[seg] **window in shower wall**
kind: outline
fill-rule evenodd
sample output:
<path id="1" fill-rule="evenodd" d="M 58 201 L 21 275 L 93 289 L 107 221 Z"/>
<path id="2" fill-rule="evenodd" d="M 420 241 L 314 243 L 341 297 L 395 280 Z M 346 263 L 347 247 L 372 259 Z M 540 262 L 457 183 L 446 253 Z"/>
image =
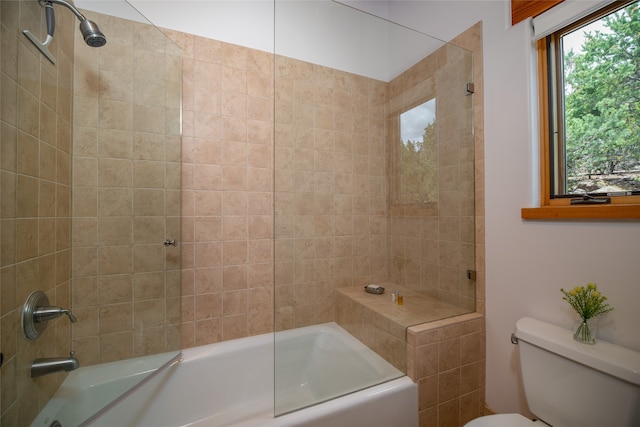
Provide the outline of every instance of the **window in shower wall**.
<path id="1" fill-rule="evenodd" d="M 391 175 L 394 179 L 392 185 L 389 189 L 390 197 L 393 201 L 392 205 L 407 206 L 418 206 L 425 209 L 434 208 L 438 195 L 436 131 L 436 99 L 430 99 L 399 114 L 398 119 L 399 144 L 395 144 L 390 155 L 394 157 L 390 164 L 392 171 Z"/>

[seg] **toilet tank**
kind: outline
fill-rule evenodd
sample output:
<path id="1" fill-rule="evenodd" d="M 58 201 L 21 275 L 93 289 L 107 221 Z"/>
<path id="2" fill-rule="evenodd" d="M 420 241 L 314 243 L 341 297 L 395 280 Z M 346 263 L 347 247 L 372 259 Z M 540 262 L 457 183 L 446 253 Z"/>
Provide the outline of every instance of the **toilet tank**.
<path id="1" fill-rule="evenodd" d="M 529 410 L 541 420 L 554 427 L 601 427 L 605 426 L 628 427 L 640 427 L 640 353 L 599 340 L 595 345 L 581 344 L 573 340 L 572 331 L 530 318 L 522 318 L 516 324 L 515 334 L 518 340 L 522 378 Z"/>

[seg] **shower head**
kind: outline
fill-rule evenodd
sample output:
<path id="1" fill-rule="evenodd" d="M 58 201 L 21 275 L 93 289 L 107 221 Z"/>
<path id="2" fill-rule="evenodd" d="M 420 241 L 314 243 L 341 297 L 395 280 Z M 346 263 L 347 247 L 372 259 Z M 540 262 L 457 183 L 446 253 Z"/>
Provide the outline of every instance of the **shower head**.
<path id="1" fill-rule="evenodd" d="M 45 41 L 41 42 L 31 33 L 27 30 L 22 31 L 30 40 L 52 63 L 56 63 L 55 59 L 48 49 L 48 47 L 52 40 L 55 28 L 55 16 L 53 7 L 53 3 L 63 5 L 73 12 L 80 21 L 80 30 L 86 44 L 92 47 L 100 47 L 106 44 L 106 38 L 99 28 L 94 22 L 89 20 L 74 6 L 64 0 L 39 0 L 40 4 L 45 7 L 47 28 L 47 37 Z"/>
<path id="2" fill-rule="evenodd" d="M 80 21 L 80 25 L 79 27 L 85 42 L 92 47 L 100 47 L 106 44 L 106 38 L 95 22 L 88 20 L 76 7 L 64 0 L 40 0 L 42 3 L 49 4 L 53 3 L 63 5 L 73 12 Z"/>
<path id="3" fill-rule="evenodd" d="M 81 20 L 80 27 L 79 27 L 83 37 L 86 44 L 92 47 L 100 47 L 106 44 L 106 38 L 99 28 L 96 23 L 87 19 Z"/>

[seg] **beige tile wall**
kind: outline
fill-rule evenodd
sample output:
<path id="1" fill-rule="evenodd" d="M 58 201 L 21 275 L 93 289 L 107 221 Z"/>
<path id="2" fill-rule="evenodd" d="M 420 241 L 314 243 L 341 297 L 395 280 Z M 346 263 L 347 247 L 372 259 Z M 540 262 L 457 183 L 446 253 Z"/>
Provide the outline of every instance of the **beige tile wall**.
<path id="1" fill-rule="evenodd" d="M 320 322 L 335 320 L 334 288 L 386 279 L 386 229 L 384 105 L 387 99 L 386 83 L 279 56 L 274 64 L 270 54 L 176 32 L 167 33 L 183 50 L 184 63 L 182 283 L 182 338 L 185 347 Z M 477 306 L 483 311 L 483 203 L 481 190 L 483 185 L 481 117 L 476 114 L 476 230 Z M 461 46 L 473 51 L 481 40 L 478 26 L 461 37 Z M 475 108 L 481 105 L 481 62 L 476 55 L 473 68 L 476 82 Z M 276 325 L 273 324 L 274 292 Z"/>
<path id="2" fill-rule="evenodd" d="M 438 426 L 443 427 L 457 427 L 462 426 L 472 419 L 484 415 L 485 389 L 485 324 L 483 314 L 473 313 L 458 317 L 416 326 L 408 329 L 407 338 L 407 375 L 419 384 L 419 426 L 424 427 Z"/>
<path id="3" fill-rule="evenodd" d="M 67 356 L 71 348 L 70 322 L 66 317 L 51 322 L 37 341 L 28 341 L 21 332 L 21 316 L 22 306 L 31 292 L 41 290 L 46 293 L 51 304 L 70 307 L 70 247 L 71 124 L 73 65 L 73 16 L 61 13 L 57 21 L 56 37 L 49 47 L 59 65 L 50 63 L 21 32 L 26 28 L 43 41 L 44 12 L 37 1 L 1 1 L 0 6 L 1 79 L 0 92 L 0 194 L 0 346 L 4 359 L 0 374 L 0 426 L 19 426 L 28 425 L 65 377 L 60 373 L 35 379 L 29 377 L 30 364 L 34 358 Z"/>
<path id="4" fill-rule="evenodd" d="M 335 320 L 335 288 L 363 284 L 384 279 L 387 274 L 385 256 L 386 238 L 384 108 L 387 86 L 384 82 L 288 58 L 276 57 L 275 205 L 276 249 L 275 257 L 276 329 L 280 330 Z"/>
<path id="5" fill-rule="evenodd" d="M 273 55 L 225 43 L 175 32 L 168 33 L 183 49 L 184 58 L 182 296 L 182 334 L 184 347 L 193 346 L 272 331 L 274 327 L 274 288 L 276 295 L 276 328 L 282 329 L 335 320 L 334 288 L 385 277 L 384 249 L 384 141 L 380 127 L 383 119 L 384 83 L 299 61 L 278 57 L 275 64 L 276 74 L 275 101 L 278 114 L 274 119 L 274 62 Z M 274 120 L 277 146 L 274 154 Z M 276 215 L 274 231 L 274 202 Z"/>
<path id="6" fill-rule="evenodd" d="M 180 50 L 155 27 L 99 14 L 87 13 L 107 35 L 108 43 L 99 49 L 87 47 L 76 31 L 74 100 L 72 266 L 74 315 L 79 319 L 73 330 L 73 346 L 82 364 L 87 365 L 180 349 L 180 247 L 163 246 L 164 239 L 180 240 L 180 210 L 181 162 L 180 131 L 181 65 Z"/>
<path id="7" fill-rule="evenodd" d="M 184 348 L 272 331 L 273 319 L 273 55 L 227 43 L 170 31 L 169 35 L 183 50 L 183 89 L 182 214 L 182 339 Z"/>

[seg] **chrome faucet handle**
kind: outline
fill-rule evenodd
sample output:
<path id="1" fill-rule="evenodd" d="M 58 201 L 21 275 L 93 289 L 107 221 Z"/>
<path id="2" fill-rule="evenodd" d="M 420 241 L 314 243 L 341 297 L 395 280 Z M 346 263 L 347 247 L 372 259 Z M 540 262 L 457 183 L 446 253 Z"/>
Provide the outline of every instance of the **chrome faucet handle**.
<path id="1" fill-rule="evenodd" d="M 71 323 L 76 323 L 77 321 L 77 319 L 70 310 L 65 310 L 65 314 L 68 316 Z M 74 353 L 73 351 L 72 353 Z"/>
<path id="2" fill-rule="evenodd" d="M 49 320 L 55 319 L 64 314 L 68 316 L 71 322 L 75 323 L 77 319 L 70 310 L 55 306 L 50 306 L 46 294 L 41 291 L 34 291 L 29 296 L 23 307 L 21 319 L 21 324 L 24 336 L 30 340 L 37 339 L 44 331 Z"/>
<path id="3" fill-rule="evenodd" d="M 76 317 L 72 314 L 70 310 L 55 306 L 42 306 L 36 308 L 33 313 L 34 321 L 37 322 L 44 322 L 55 319 L 63 314 L 67 315 L 72 323 L 74 323 L 77 321 Z"/>

